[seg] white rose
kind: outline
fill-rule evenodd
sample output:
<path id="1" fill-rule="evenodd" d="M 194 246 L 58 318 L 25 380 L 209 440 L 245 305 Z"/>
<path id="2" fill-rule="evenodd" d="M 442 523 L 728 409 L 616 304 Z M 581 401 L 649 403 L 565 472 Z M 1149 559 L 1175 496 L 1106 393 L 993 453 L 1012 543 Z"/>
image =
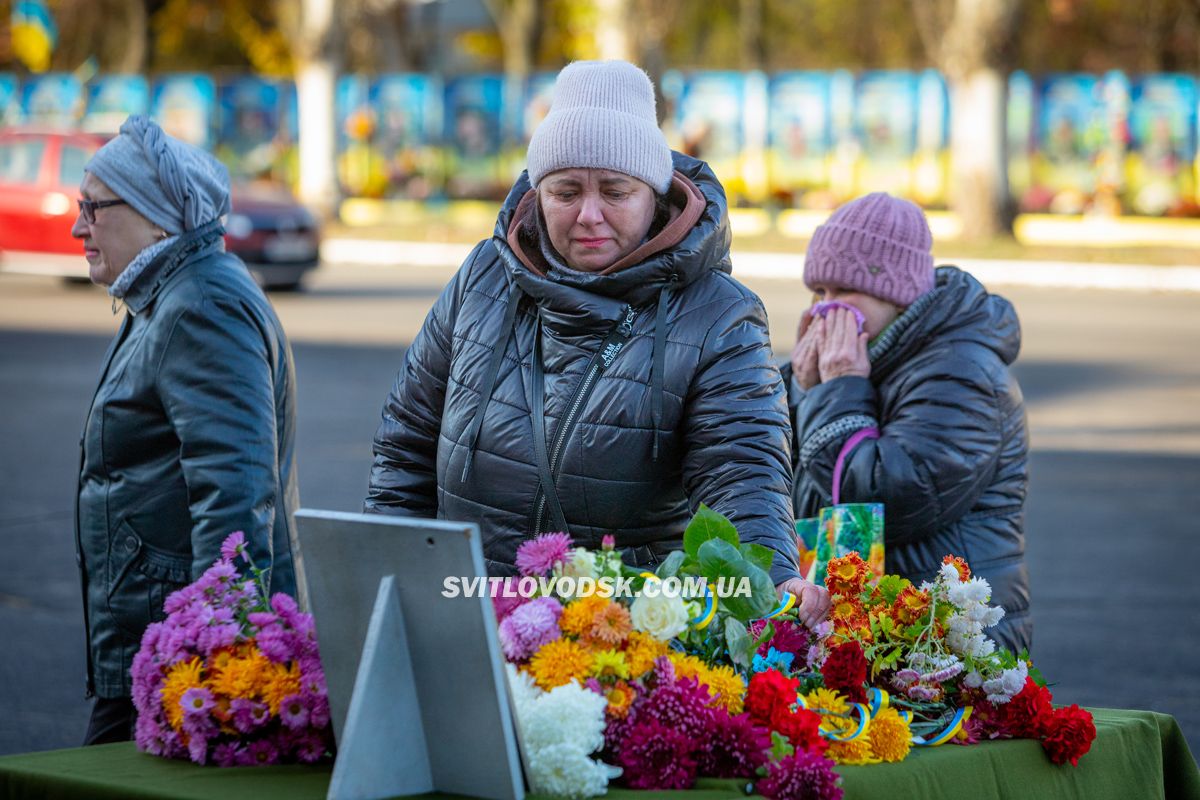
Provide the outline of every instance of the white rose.
<path id="1" fill-rule="evenodd" d="M 679 595 L 667 596 L 663 594 L 651 595 L 642 593 L 634 601 L 630 610 L 633 627 L 637 630 L 646 633 L 660 641 L 666 642 L 684 632 L 688 628 L 689 617 L 685 603 Z"/>

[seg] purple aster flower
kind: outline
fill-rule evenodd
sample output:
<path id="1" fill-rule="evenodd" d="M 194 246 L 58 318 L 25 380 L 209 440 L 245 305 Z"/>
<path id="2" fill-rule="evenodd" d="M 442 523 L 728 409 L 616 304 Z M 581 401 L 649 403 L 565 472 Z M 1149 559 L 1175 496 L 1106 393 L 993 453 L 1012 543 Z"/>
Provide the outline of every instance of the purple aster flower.
<path id="1" fill-rule="evenodd" d="M 322 759 L 325 755 L 329 748 L 324 738 L 320 735 L 311 731 L 300 734 L 296 742 L 295 752 L 298 759 L 306 763 L 313 763 Z"/>
<path id="2" fill-rule="evenodd" d="M 295 648 L 293 644 L 294 635 L 279 625 L 272 625 L 261 630 L 256 638 L 256 643 L 263 654 L 272 662 L 285 664 L 294 658 Z"/>
<path id="3" fill-rule="evenodd" d="M 206 570 L 201 579 L 206 591 L 212 590 L 217 593 L 213 596 L 218 596 L 239 577 L 237 570 L 231 563 L 224 561 L 217 561 Z"/>
<path id="4" fill-rule="evenodd" d="M 209 740 L 205 737 L 197 734 L 191 734 L 189 738 L 187 747 L 190 760 L 196 764 L 203 765 L 207 763 L 207 756 Z"/>
<path id="5" fill-rule="evenodd" d="M 248 614 L 247 618 L 250 624 L 261 630 L 278 623 L 278 619 L 275 613 L 268 611 L 258 611 Z"/>
<path id="6" fill-rule="evenodd" d="M 195 687 L 186 691 L 181 698 L 180 703 L 186 715 L 205 714 L 212 708 L 215 703 L 212 693 L 205 687 Z"/>
<path id="7" fill-rule="evenodd" d="M 236 741 L 227 741 L 218 745 L 213 749 L 212 758 L 212 762 L 218 766 L 223 767 L 232 767 L 237 765 L 239 759 L 240 743 Z"/>
<path id="8" fill-rule="evenodd" d="M 516 557 L 516 566 L 523 576 L 533 576 L 546 575 L 556 564 L 565 563 L 572 546 L 571 537 L 565 533 L 549 533 L 540 535 L 531 540 L 525 541 L 518 549 Z"/>
<path id="9" fill-rule="evenodd" d="M 246 548 L 246 539 L 243 531 L 235 531 L 226 538 L 222 544 L 220 550 L 222 558 L 227 561 L 232 561 L 239 555 L 245 558 Z"/>
<path id="10" fill-rule="evenodd" d="M 330 710 L 327 695 L 323 694 L 310 696 L 310 710 L 309 721 L 312 727 L 319 729 L 326 729 L 330 722 Z"/>
<path id="11" fill-rule="evenodd" d="M 809 800 L 815 798 L 822 800 L 842 800 L 844 793 L 839 784 L 841 779 L 833 769 L 833 762 L 824 756 L 805 750 L 798 750 L 770 767 L 767 777 L 759 781 L 755 787 L 757 792 L 772 800 Z"/>
<path id="12" fill-rule="evenodd" d="M 289 729 L 300 729 L 306 727 L 309 721 L 309 710 L 302 696 L 297 694 L 286 696 L 281 703 L 279 712 L 281 720 Z"/>
<path id="13" fill-rule="evenodd" d="M 278 751 L 275 744 L 269 739 L 260 739 L 249 744 L 238 756 L 238 766 L 262 766 L 274 764 L 278 759 Z"/>
<path id="14" fill-rule="evenodd" d="M 269 709 L 266 705 L 241 697 L 233 699 L 230 704 L 233 726 L 242 733 L 249 733 L 267 721 L 270 717 Z"/>
<path id="15" fill-rule="evenodd" d="M 515 610 L 505 618 L 499 627 L 499 637 L 506 656 L 510 661 L 522 661 L 528 658 L 543 645 L 560 637 L 561 631 L 558 626 L 558 619 L 562 613 L 562 605 L 554 598 L 542 597 L 525 604 Z"/>
<path id="16" fill-rule="evenodd" d="M 529 600 L 518 591 L 518 579 L 514 577 L 505 577 L 502 583 L 494 584 L 489 584 L 490 592 L 494 611 L 498 622 L 502 621 L 514 610 Z"/>
<path id="17" fill-rule="evenodd" d="M 296 619 L 301 613 L 294 598 L 284 593 L 276 593 L 271 598 L 270 604 L 272 608 L 286 624 L 293 625 Z"/>

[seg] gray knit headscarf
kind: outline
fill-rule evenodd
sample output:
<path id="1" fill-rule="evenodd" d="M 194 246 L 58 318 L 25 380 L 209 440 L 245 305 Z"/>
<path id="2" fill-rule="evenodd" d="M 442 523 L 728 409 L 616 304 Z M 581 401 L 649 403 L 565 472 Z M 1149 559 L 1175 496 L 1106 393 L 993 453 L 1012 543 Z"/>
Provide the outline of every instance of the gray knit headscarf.
<path id="1" fill-rule="evenodd" d="M 144 115 L 129 116 L 121 127 L 119 134 L 97 151 L 85 167 L 137 211 L 171 235 L 193 230 L 229 213 L 231 208 L 229 174 L 225 166 L 207 152 L 167 135 L 157 124 Z"/>

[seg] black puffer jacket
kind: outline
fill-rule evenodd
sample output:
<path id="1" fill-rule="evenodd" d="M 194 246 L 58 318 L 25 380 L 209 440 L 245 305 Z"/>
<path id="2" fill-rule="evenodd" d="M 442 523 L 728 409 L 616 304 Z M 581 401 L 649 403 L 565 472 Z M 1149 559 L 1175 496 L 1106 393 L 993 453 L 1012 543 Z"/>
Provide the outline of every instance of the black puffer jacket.
<path id="1" fill-rule="evenodd" d="M 123 298 L 128 312 L 108 352 L 84 428 L 76 513 L 77 555 L 83 583 L 90 691 L 107 698 L 130 696 L 130 666 L 147 624 L 163 618 L 163 602 L 168 594 L 197 578 L 220 556 L 220 545 L 231 532 L 243 531 L 256 565 L 270 569 L 270 591 L 296 592 L 289 533 L 298 498 L 294 465 L 295 389 L 291 351 L 274 311 L 241 262 L 223 251 L 221 226 L 214 223 L 184 235 L 154 258 Z"/>
<path id="2" fill-rule="evenodd" d="M 730 276 L 729 233 L 723 189 L 704 163 L 675 154 L 676 175 L 670 196 L 678 218 L 697 219 L 672 245 L 607 276 L 553 267 L 524 251 L 510 234 L 534 203 L 527 176 L 517 181 L 499 217 L 493 238 L 478 245 L 435 304 L 409 351 L 386 405 L 376 440 L 366 511 L 478 522 L 491 574 L 512 574 L 517 546 L 536 531 L 555 530 L 552 514 L 541 506 L 533 424 L 544 423 L 562 512 L 578 545 L 598 548 L 602 536 L 611 533 L 637 563 L 652 564 L 680 543 L 684 524 L 701 502 L 733 519 L 744 541 L 756 541 L 778 552 L 772 576 L 777 582 L 796 575 L 789 493 L 791 471 L 786 391 L 770 355 L 766 314 L 759 299 Z M 592 358 L 629 309 L 636 311 L 627 345 L 597 377 L 586 400 L 570 412 Z M 532 416 L 535 336 L 539 328 L 545 414 Z M 496 346 L 503 347 L 503 359 L 491 361 Z"/>
<path id="3" fill-rule="evenodd" d="M 1028 577 L 1024 560 L 1024 503 L 1026 495 L 1028 438 L 1022 394 L 1009 369 L 1020 348 L 1020 325 L 1009 301 L 988 293 L 976 279 L 954 267 L 938 268 L 935 289 L 916 301 L 870 348 L 871 378 L 842 377 L 800 393 L 786 368 L 795 429 L 796 475 L 794 499 L 796 517 L 814 516 L 831 498 L 832 472 L 841 447 L 858 428 L 877 426 L 882 438 L 862 441 L 847 458 L 841 488 L 841 502 L 884 502 L 887 570 L 918 582 L 932 579 L 945 555 L 961 555 L 993 588 L 992 602 L 1004 606 L 1006 617 L 987 633 L 1003 646 L 1017 650 L 1032 645 L 1032 627 Z"/>

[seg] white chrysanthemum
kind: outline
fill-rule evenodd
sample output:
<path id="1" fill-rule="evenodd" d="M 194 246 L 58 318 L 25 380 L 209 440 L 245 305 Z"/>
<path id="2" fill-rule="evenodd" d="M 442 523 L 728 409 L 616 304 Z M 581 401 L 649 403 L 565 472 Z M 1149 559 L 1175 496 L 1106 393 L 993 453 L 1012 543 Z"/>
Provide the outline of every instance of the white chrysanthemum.
<path id="1" fill-rule="evenodd" d="M 983 621 L 984 627 L 992 627 L 999 623 L 1006 613 L 1004 608 L 999 606 L 989 607 Z"/>
<path id="2" fill-rule="evenodd" d="M 977 671 L 973 670 L 966 675 L 963 680 L 963 683 L 967 688 L 972 689 L 978 688 L 983 685 L 983 676 Z"/>
<path id="3" fill-rule="evenodd" d="M 928 581 L 924 581 L 918 587 L 919 591 L 929 594 L 935 590 L 936 586 L 935 584 Z"/>
<path id="4" fill-rule="evenodd" d="M 606 698 L 573 682 L 555 688 L 539 697 L 533 702 L 523 720 L 522 729 L 526 746 L 534 752 L 556 744 L 567 744 L 585 756 L 603 747 L 604 737 Z"/>
<path id="5" fill-rule="evenodd" d="M 975 634 L 969 638 L 966 648 L 966 654 L 977 659 L 984 658 L 992 654 L 995 650 L 995 643 L 988 637 L 980 633 L 981 634 Z"/>
<path id="6" fill-rule="evenodd" d="M 953 564 L 942 564 L 939 570 L 939 577 L 948 587 L 957 585 L 961 582 L 958 570 Z"/>
<path id="7" fill-rule="evenodd" d="M 987 694 L 987 699 L 991 702 L 997 704 L 1003 704 L 1008 702 L 1024 688 L 1028 674 L 1026 663 L 1020 660 L 1016 667 L 1002 671 L 1000 675 L 983 683 L 983 689 Z"/>
<path id="8" fill-rule="evenodd" d="M 528 673 L 521 671 L 512 663 L 506 662 L 505 669 L 514 705 L 518 710 L 519 717 L 521 712 L 530 710 L 533 702 L 545 692 L 536 686 L 532 677 Z"/>
<path id="9" fill-rule="evenodd" d="M 990 585 L 984 578 L 973 577 L 964 582 L 948 586 L 947 595 L 950 602 L 960 608 L 965 608 L 973 604 L 980 603 L 986 604 L 990 599 L 991 593 Z"/>
<path id="10" fill-rule="evenodd" d="M 530 787 L 534 793 L 572 800 L 578 800 L 604 794 L 610 779 L 621 775 L 621 770 L 594 760 L 567 743 L 558 743 L 533 751 L 528 759 Z"/>
<path id="11" fill-rule="evenodd" d="M 973 622 L 966 616 L 956 613 L 947 618 L 946 624 L 948 633 L 954 633 L 964 638 L 980 630 L 979 626 Z M 956 650 L 956 652 L 961 652 L 961 650 Z"/>

